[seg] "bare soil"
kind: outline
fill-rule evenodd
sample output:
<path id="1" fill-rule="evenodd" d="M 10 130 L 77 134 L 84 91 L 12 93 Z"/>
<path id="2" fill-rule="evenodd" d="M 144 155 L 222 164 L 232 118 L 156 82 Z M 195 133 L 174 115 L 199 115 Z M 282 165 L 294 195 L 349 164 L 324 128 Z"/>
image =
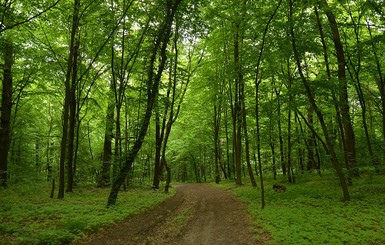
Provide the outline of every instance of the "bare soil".
<path id="1" fill-rule="evenodd" d="M 196 245 L 201 244 L 268 244 L 271 237 L 268 233 L 255 225 L 246 210 L 246 206 L 237 199 L 231 192 L 204 184 L 175 185 L 177 191 L 174 197 L 146 212 L 132 217 L 125 221 L 108 228 L 74 243 L 78 245 L 104 245 L 108 244 L 112 245 L 143 244 L 192 244 Z"/>

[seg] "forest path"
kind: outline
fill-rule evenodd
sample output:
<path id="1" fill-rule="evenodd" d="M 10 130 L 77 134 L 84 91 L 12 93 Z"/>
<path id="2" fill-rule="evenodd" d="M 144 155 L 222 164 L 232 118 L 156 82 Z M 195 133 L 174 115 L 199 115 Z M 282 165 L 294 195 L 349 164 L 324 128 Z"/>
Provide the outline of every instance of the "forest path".
<path id="1" fill-rule="evenodd" d="M 146 212 L 135 216 L 123 222 L 101 232 L 92 235 L 75 244 L 99 245 L 112 244 L 110 245 L 145 244 L 192 244 L 196 245 L 203 244 L 268 244 L 270 237 L 268 233 L 257 228 L 252 224 L 252 220 L 246 210 L 246 206 L 239 201 L 231 192 L 204 184 L 175 185 L 177 191 L 174 197 Z M 260 240 L 256 239 L 256 233 L 259 233 Z"/>

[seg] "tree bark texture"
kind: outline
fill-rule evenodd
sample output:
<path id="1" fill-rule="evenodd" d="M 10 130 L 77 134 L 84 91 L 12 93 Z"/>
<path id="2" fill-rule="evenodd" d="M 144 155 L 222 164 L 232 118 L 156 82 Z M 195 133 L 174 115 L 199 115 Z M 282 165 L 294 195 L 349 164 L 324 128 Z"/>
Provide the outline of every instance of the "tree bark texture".
<path id="1" fill-rule="evenodd" d="M 12 99 L 12 95 L 13 79 L 12 75 L 13 55 L 13 44 L 10 39 L 6 38 L 4 41 L 3 50 L 4 59 L 3 70 L 3 81 L 1 106 L 0 123 L 0 187 L 6 188 L 8 185 L 8 154 L 11 143 L 11 121 Z"/>

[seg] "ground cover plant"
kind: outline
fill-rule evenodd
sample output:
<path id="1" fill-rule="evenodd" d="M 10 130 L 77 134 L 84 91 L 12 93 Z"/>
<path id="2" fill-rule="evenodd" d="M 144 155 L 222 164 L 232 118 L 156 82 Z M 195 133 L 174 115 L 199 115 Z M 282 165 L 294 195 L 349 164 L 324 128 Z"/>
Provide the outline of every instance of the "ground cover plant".
<path id="1" fill-rule="evenodd" d="M 276 244 L 385 244 L 385 212 L 384 208 L 385 202 L 385 177 L 376 175 L 365 175 L 355 180 L 350 188 L 352 199 L 348 202 L 342 202 L 339 188 L 336 177 L 330 173 L 319 178 L 313 174 L 297 175 L 297 184 L 288 184 L 283 181 L 266 180 L 266 209 L 260 209 L 260 199 L 259 188 L 255 189 L 250 186 L 237 187 L 233 188 L 234 184 L 225 182 L 223 186 L 232 190 L 246 203 L 255 220 L 255 224 L 267 230 L 273 237 Z M 288 187 L 286 191 L 274 191 L 271 186 L 275 183 L 283 184 Z"/>
<path id="2" fill-rule="evenodd" d="M 129 216 L 143 211 L 173 196 L 176 190 L 172 189 L 169 195 L 162 192 L 155 192 L 149 188 L 131 188 L 126 192 L 122 192 L 118 199 L 117 203 L 114 207 L 106 208 L 106 198 L 110 189 L 97 188 L 92 186 L 81 186 L 76 188 L 76 192 L 72 193 L 67 193 L 65 199 L 49 198 L 50 188 L 48 183 L 25 183 L 16 185 L 4 190 L 0 190 L 0 244 L 64 244 L 81 237 L 88 232 L 92 232 L 109 225 L 123 220 Z"/>

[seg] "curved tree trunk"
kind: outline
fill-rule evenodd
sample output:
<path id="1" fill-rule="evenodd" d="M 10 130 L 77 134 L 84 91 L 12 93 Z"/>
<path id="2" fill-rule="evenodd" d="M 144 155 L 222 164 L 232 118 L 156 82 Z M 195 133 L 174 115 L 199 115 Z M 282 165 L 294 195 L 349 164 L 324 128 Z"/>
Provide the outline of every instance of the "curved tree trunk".
<path id="1" fill-rule="evenodd" d="M 299 57 L 300 57 L 297 47 L 296 42 L 292 18 L 293 14 L 293 5 L 292 0 L 289 0 L 289 17 L 290 29 L 289 31 L 295 59 L 299 74 L 300 74 L 301 80 L 305 88 L 307 96 L 309 100 L 311 105 L 316 113 L 320 123 L 323 132 L 330 157 L 336 171 L 343 193 L 344 198 L 342 199 L 345 201 L 349 201 L 350 197 L 347 184 L 344 175 L 340 166 L 334 149 L 331 140 L 323 115 L 320 109 L 317 105 L 312 91 L 308 82 L 304 74 L 303 74 L 301 62 Z"/>
<path id="2" fill-rule="evenodd" d="M 174 17 L 181 0 L 167 0 L 165 8 L 165 18 L 158 31 L 151 55 L 147 76 L 147 82 L 148 86 L 147 91 L 147 104 L 144 117 L 142 121 L 138 137 L 135 141 L 133 147 L 129 153 L 126 161 L 120 170 L 116 180 L 114 180 L 107 203 L 107 207 L 115 204 L 119 190 L 125 179 L 143 143 L 150 121 L 155 99 L 158 93 L 159 85 L 163 71 L 164 70 L 167 58 L 167 48 L 169 41 Z M 155 75 L 154 70 L 157 61 L 159 60 L 157 72 Z M 159 51 L 160 57 L 157 56 Z"/>
<path id="3" fill-rule="evenodd" d="M 356 164 L 356 157 L 355 136 L 350 117 L 348 95 L 347 87 L 346 72 L 345 65 L 346 65 L 344 52 L 335 16 L 325 0 L 321 0 L 321 5 L 328 19 L 331 30 L 332 30 L 333 40 L 336 52 L 338 63 L 338 78 L 340 82 L 339 84 L 340 102 L 341 114 L 343 127 L 344 129 L 346 154 L 347 160 L 347 166 L 349 170 L 349 184 L 352 184 L 352 178 L 358 176 L 358 171 L 355 170 Z"/>

